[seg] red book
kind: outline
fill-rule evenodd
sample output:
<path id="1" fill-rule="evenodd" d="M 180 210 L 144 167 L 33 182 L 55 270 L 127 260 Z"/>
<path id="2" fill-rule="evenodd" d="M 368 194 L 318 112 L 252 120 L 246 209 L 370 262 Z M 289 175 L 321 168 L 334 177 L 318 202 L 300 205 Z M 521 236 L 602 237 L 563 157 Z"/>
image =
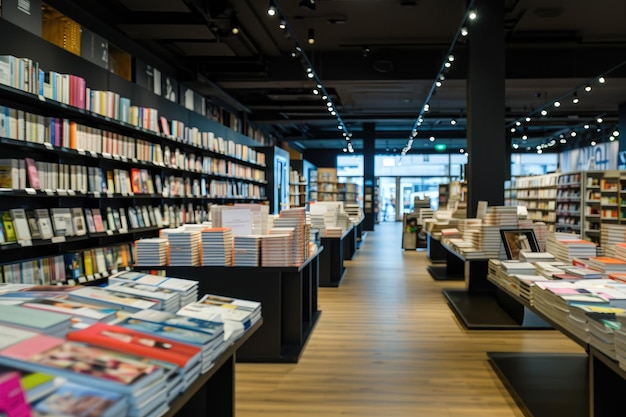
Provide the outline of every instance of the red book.
<path id="1" fill-rule="evenodd" d="M 201 356 L 201 349 L 196 346 L 157 336 L 137 331 L 120 326 L 97 322 L 86 328 L 68 333 L 67 339 L 107 348 L 172 363 L 186 370 L 190 369 L 200 362 Z"/>
<path id="2" fill-rule="evenodd" d="M 30 186 L 38 191 L 40 188 L 40 181 L 37 168 L 35 161 L 31 158 L 25 158 L 25 162 L 27 169 L 27 174 Z"/>

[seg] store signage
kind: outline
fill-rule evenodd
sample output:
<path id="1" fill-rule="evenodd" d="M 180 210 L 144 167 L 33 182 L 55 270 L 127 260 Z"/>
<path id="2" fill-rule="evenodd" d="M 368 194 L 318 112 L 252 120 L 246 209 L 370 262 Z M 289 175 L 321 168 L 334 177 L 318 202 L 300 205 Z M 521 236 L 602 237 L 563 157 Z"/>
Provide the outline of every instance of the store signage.
<path id="1" fill-rule="evenodd" d="M 559 157 L 561 172 L 568 172 L 590 170 L 604 170 L 617 169 L 618 161 L 618 141 L 613 141 L 582 148 L 575 149 L 561 153 Z"/>

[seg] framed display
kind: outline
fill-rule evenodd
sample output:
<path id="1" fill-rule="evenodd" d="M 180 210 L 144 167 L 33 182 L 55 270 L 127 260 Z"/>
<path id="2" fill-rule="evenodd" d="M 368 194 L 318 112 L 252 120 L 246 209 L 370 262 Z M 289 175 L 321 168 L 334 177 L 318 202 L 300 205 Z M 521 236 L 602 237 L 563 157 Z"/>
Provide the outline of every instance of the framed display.
<path id="1" fill-rule="evenodd" d="M 538 243 L 533 229 L 501 229 L 500 232 L 501 237 L 506 253 L 508 259 L 513 260 L 519 260 L 520 251 L 525 250 L 525 251 L 538 252 L 540 251 Z"/>

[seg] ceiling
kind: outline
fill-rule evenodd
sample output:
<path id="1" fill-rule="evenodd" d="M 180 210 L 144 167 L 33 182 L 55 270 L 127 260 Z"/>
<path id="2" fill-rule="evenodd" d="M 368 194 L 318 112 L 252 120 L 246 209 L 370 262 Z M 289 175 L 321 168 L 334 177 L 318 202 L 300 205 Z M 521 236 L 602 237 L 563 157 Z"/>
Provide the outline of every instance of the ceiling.
<path id="1" fill-rule="evenodd" d="M 132 40 L 124 46 L 140 45 L 172 68 L 177 78 L 209 97 L 238 111 L 264 132 L 296 149 L 340 149 L 346 146 L 336 117 L 331 116 L 324 101 L 312 93 L 316 83 L 306 77 L 305 64 L 311 64 L 352 138 L 351 142 L 357 153 L 362 146 L 361 136 L 364 123 L 373 123 L 376 130 L 376 147 L 378 152 L 399 152 L 405 146 L 454 40 L 454 62 L 442 86 L 435 89 L 411 152 L 431 152 L 436 143 L 445 143 L 451 150 L 465 147 L 465 134 L 467 59 L 466 38 L 457 35 L 466 12 L 467 0 L 272 0 L 280 16 L 267 16 L 268 0 L 52 0 L 47 2 L 70 16 L 78 10 L 90 13 Z M 620 0 L 505 0 L 504 34 L 506 41 L 506 130 L 520 150 L 536 151 L 536 146 L 555 140 L 557 146 L 546 148 L 548 152 L 604 139 L 616 126 L 619 104 L 626 102 L 626 4 Z M 532 114 L 532 121 L 510 132 L 515 121 Z M 601 115 L 603 124 L 590 123 L 589 130 L 581 126 Z M 291 57 L 297 45 L 302 47 L 305 56 Z M 306 42 L 310 28 L 315 32 L 315 44 Z M 596 79 L 609 71 L 606 84 L 599 84 Z M 541 108 L 550 108 L 547 117 L 537 117 Z M 575 89 L 581 101 L 577 104 L 571 103 Z M 287 30 L 277 27 L 282 17 L 286 20 Z M 581 89 L 589 82 L 594 89 L 588 93 Z M 550 105 L 559 98 L 562 104 L 558 109 Z M 559 133 L 570 140 L 561 146 Z M 238 35 L 232 33 L 233 25 L 241 29 Z M 570 137 L 572 129 L 579 132 L 576 139 Z"/>

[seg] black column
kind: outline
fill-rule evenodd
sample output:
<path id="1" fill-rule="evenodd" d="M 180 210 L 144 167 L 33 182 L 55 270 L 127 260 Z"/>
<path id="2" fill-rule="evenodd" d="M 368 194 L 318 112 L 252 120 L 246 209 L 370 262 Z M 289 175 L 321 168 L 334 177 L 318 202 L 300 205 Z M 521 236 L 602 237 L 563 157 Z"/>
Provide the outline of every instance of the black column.
<path id="1" fill-rule="evenodd" d="M 365 218 L 363 224 L 363 230 L 370 231 L 374 230 L 375 219 L 376 211 L 375 211 L 377 202 L 375 192 L 376 183 L 375 182 L 375 123 L 363 123 L 363 161 L 364 207 Z"/>
<path id="2" fill-rule="evenodd" d="M 478 201 L 487 201 L 490 206 L 504 205 L 504 183 L 510 162 L 506 148 L 505 125 L 505 48 L 504 25 L 504 6 L 502 2 L 487 0 L 478 0 L 474 3 L 478 18 L 469 25 L 467 105 L 468 111 L 467 138 L 469 156 L 467 177 L 468 181 L 468 217 L 474 217 Z"/>
<path id="3" fill-rule="evenodd" d="M 617 164 L 618 169 L 626 169 L 626 102 L 622 102 L 624 103 L 620 103 L 618 110 L 618 129 L 620 133 L 619 137 L 619 148 Z"/>

